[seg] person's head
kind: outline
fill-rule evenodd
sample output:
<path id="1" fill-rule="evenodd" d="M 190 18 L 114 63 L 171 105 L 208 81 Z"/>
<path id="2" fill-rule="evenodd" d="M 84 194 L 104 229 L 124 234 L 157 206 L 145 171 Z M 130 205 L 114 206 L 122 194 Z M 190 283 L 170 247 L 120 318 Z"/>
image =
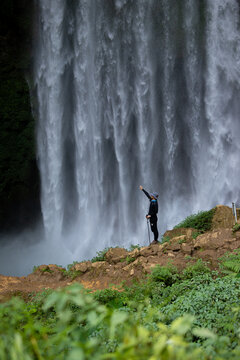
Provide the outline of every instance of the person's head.
<path id="1" fill-rule="evenodd" d="M 151 198 L 157 200 L 158 196 L 158 193 L 154 192 L 150 194 Z"/>

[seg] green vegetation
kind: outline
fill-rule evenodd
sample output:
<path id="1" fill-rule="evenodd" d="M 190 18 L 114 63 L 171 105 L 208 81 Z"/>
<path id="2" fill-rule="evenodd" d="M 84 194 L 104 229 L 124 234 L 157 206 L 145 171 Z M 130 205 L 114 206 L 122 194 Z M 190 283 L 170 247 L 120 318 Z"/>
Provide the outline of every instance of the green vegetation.
<path id="1" fill-rule="evenodd" d="M 201 232 L 199 231 L 197 231 L 192 234 L 192 238 L 195 239 L 200 235 L 201 235 Z"/>
<path id="2" fill-rule="evenodd" d="M 221 271 L 225 274 L 237 275 L 238 277 L 240 274 L 240 249 L 238 249 L 233 252 L 234 253 L 226 253 L 220 260 L 220 265 Z"/>
<path id="3" fill-rule="evenodd" d="M 174 227 L 174 229 L 181 228 L 193 228 L 197 230 L 198 230 L 198 235 L 195 236 L 197 236 L 201 233 L 203 233 L 210 230 L 211 229 L 212 221 L 213 215 L 214 217 L 215 208 L 208 211 L 202 211 L 196 214 L 194 214 L 189 216 L 184 220 L 180 223 Z"/>
<path id="4" fill-rule="evenodd" d="M 166 243 L 164 242 L 169 242 L 170 240 L 170 236 L 162 236 L 161 240 L 161 244 Z"/>
<path id="5" fill-rule="evenodd" d="M 91 262 L 105 261 L 105 256 L 107 252 L 110 248 L 106 248 L 101 251 L 97 252 L 97 255 L 91 259 Z"/>
<path id="6" fill-rule="evenodd" d="M 145 359 L 152 359 L 179 360 L 186 359 L 213 360 L 238 359 L 240 355 L 239 325 L 240 321 L 240 279 L 236 276 L 221 276 L 216 272 L 212 272 L 205 263 L 200 260 L 189 266 L 181 273 L 170 263 L 165 267 L 156 266 L 148 277 L 143 281 L 124 288 L 124 290 L 108 289 L 91 293 L 85 290 L 78 284 L 57 291 L 47 290 L 39 294 L 31 294 L 28 304 L 17 298 L 0 305 L 0 360 L 67 359 L 128 359 L 132 360 Z M 237 262 L 239 251 L 231 255 L 226 255 L 226 259 Z M 221 262 L 225 265 L 225 257 Z"/>
<path id="7" fill-rule="evenodd" d="M 127 263 L 128 264 L 129 264 L 135 261 L 137 259 L 134 257 L 127 256 L 125 260 Z"/>
<path id="8" fill-rule="evenodd" d="M 233 226 L 232 231 L 234 233 L 240 230 L 240 224 L 238 223 L 237 223 Z"/>
<path id="9" fill-rule="evenodd" d="M 141 248 L 139 244 L 135 245 L 131 244 L 133 245 L 130 245 L 129 251 L 132 251 L 136 249 L 140 250 Z"/>

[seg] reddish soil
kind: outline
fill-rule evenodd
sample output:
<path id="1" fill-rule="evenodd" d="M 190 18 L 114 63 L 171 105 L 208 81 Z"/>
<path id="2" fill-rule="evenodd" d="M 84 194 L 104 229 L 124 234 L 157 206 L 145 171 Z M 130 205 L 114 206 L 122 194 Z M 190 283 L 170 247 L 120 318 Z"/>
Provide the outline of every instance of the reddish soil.
<path id="1" fill-rule="evenodd" d="M 133 280 L 140 280 L 146 276 L 157 263 L 161 266 L 167 265 L 171 261 L 180 271 L 190 264 L 194 263 L 197 259 L 201 259 L 206 262 L 211 269 L 216 269 L 218 266 L 218 259 L 227 252 L 240 248 L 240 231 L 232 233 L 232 220 L 228 207 L 219 206 L 217 210 L 224 221 L 216 221 L 215 215 L 214 226 L 212 230 L 194 239 L 197 230 L 184 228 L 167 231 L 164 235 L 170 237 L 170 241 L 163 244 L 152 245 L 139 249 L 135 249 L 130 252 L 121 248 L 112 248 L 106 254 L 105 261 L 91 263 L 90 261 L 78 263 L 72 267 L 70 276 L 63 268 L 56 265 L 42 265 L 29 275 L 24 277 L 13 277 L 0 275 L 0 302 L 3 302 L 14 296 L 18 295 L 28 300 L 32 293 L 38 292 L 47 289 L 55 289 L 60 287 L 64 287 L 74 282 L 79 282 L 86 288 L 94 290 L 106 288 L 110 286 L 120 289 L 123 282 L 129 286 Z M 228 222 L 224 215 L 224 210 L 228 216 Z"/>

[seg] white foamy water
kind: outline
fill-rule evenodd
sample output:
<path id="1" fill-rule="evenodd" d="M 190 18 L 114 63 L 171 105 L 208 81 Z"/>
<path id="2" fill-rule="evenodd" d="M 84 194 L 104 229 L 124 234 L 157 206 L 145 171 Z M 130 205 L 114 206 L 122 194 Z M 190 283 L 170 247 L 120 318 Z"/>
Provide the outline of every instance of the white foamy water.
<path id="1" fill-rule="evenodd" d="M 91 257 L 98 250 L 108 246 L 127 246 L 132 243 L 147 244 L 147 231 L 145 217 L 149 202 L 137 188 L 141 183 L 147 190 L 159 192 L 159 228 L 160 234 L 191 213 L 209 209 L 219 203 L 229 205 L 239 197 L 240 155 L 240 87 L 239 83 L 240 62 L 239 6 L 237 0 L 207 0 L 204 6 L 202 1 L 184 0 L 177 5 L 165 0 L 110 1 L 106 0 L 82 0 L 70 2 L 63 0 L 39 0 L 39 29 L 35 52 L 34 77 L 38 102 L 38 124 L 37 133 L 39 162 L 42 186 L 41 200 L 44 225 L 48 244 L 63 244 L 66 249 L 66 261 Z"/>

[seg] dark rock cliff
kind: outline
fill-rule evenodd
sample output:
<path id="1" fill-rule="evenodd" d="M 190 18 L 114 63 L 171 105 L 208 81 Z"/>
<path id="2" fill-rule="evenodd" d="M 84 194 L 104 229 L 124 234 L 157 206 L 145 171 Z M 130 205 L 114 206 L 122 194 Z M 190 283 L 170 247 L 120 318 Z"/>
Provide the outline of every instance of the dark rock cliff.
<path id="1" fill-rule="evenodd" d="M 30 73 L 31 66 L 32 46 L 32 31 L 34 8 L 34 0 L 1 0 L 0 7 L 0 232 L 5 231 L 18 231 L 23 228 L 34 224 L 40 213 L 39 190 L 39 174 L 36 162 L 35 147 L 35 125 L 31 110 L 29 89 L 26 78 Z"/>

